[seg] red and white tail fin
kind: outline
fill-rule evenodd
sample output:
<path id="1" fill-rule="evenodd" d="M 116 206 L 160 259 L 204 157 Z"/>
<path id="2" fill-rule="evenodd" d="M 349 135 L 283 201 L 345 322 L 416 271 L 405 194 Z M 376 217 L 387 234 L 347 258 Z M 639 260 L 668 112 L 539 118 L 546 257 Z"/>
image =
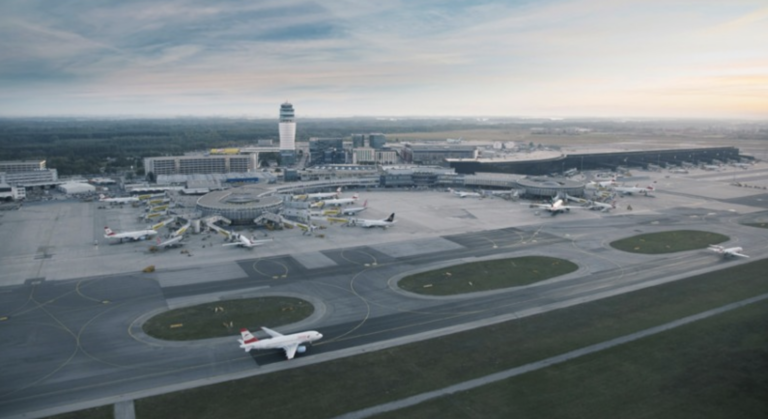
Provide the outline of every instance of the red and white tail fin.
<path id="1" fill-rule="evenodd" d="M 242 337 L 239 341 L 241 345 L 239 346 L 248 352 L 252 349 L 248 346 L 259 341 L 247 328 L 242 328 L 240 332 Z"/>
<path id="2" fill-rule="evenodd" d="M 108 226 L 105 226 L 105 235 L 110 236 L 115 235 L 115 232 L 111 230 Z"/>
<path id="3" fill-rule="evenodd" d="M 364 208 L 367 208 L 367 200 L 366 200 L 363 205 Z"/>
<path id="4" fill-rule="evenodd" d="M 356 193 L 352 196 L 353 200 L 357 200 L 358 198 L 358 193 L 357 195 Z"/>

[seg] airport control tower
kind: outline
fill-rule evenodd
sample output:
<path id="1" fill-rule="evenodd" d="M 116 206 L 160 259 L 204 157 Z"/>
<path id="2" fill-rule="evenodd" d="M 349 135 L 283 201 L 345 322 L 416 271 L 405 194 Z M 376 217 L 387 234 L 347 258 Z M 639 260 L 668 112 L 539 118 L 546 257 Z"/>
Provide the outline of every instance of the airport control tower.
<path id="1" fill-rule="evenodd" d="M 296 126 L 293 107 L 291 103 L 285 102 L 280 106 L 279 135 L 279 144 L 281 160 L 281 164 L 285 166 L 291 166 L 295 164 L 296 160 L 296 148 L 295 144 Z"/>
<path id="2" fill-rule="evenodd" d="M 281 105 L 280 110 L 279 133 L 279 145 L 281 152 L 286 150 L 295 151 L 295 145 L 296 125 L 294 117 L 294 109 L 291 103 L 286 102 Z"/>

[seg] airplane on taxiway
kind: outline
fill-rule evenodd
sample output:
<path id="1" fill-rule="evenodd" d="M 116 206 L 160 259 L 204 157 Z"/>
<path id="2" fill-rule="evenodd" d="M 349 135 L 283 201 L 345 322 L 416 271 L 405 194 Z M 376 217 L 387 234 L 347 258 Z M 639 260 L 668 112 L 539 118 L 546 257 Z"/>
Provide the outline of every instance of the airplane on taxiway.
<path id="1" fill-rule="evenodd" d="M 741 253 L 744 249 L 741 247 L 736 247 L 726 248 L 722 246 L 718 245 L 710 245 L 707 249 L 722 255 L 726 258 L 735 257 L 749 258 L 749 256 L 745 254 Z"/>
<path id="2" fill-rule="evenodd" d="M 260 340 L 245 328 L 241 328 L 241 333 L 242 339 L 238 339 L 241 348 L 248 352 L 254 349 L 260 350 L 265 349 L 280 349 L 284 350 L 287 359 L 293 359 L 296 353 L 305 353 L 307 348 L 304 344 L 313 342 L 322 338 L 322 334 L 316 331 L 307 331 L 288 335 L 284 335 L 265 327 L 260 328 L 272 338 L 268 339 Z"/>
<path id="3" fill-rule="evenodd" d="M 364 219 L 351 219 L 349 223 L 350 225 L 354 225 L 366 228 L 381 227 L 385 229 L 395 224 L 396 222 L 395 217 L 395 213 L 393 213 L 387 218 L 382 220 Z"/>
<path id="4" fill-rule="evenodd" d="M 585 207 L 575 206 L 571 206 L 565 205 L 563 199 L 559 198 L 550 204 L 533 204 L 530 206 L 537 208 L 545 210 L 551 213 L 552 217 L 560 213 L 568 212 L 572 209 L 582 209 Z"/>

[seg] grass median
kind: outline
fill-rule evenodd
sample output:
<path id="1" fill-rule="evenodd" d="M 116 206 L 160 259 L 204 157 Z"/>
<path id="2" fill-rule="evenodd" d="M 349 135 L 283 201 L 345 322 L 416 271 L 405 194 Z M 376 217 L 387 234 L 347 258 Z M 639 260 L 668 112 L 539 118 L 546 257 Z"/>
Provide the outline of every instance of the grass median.
<path id="1" fill-rule="evenodd" d="M 677 319 L 767 292 L 768 286 L 764 273 L 768 268 L 768 260 L 761 260 L 630 293 L 478 329 L 306 367 L 137 400 L 136 409 L 138 419 L 176 417 L 216 418 L 225 417 L 249 417 L 255 414 L 282 417 L 330 417 L 451 385 L 543 359 L 662 324 Z M 726 406 L 738 407 L 729 396 L 740 388 L 727 385 L 708 395 Z M 579 388 L 560 388 L 561 394 L 551 394 L 553 401 L 569 399 Z M 670 366 L 683 361 L 673 354 L 667 360 Z M 599 363 L 594 368 L 615 368 L 615 363 Z M 732 383 L 728 370 L 722 372 L 725 382 Z M 619 365 L 632 360 L 618 357 L 614 362 Z M 594 411 L 594 417 L 617 417 Z M 667 381 L 671 387 L 681 383 Z M 687 384 L 695 388 L 695 380 Z"/>
<path id="2" fill-rule="evenodd" d="M 729 240 L 729 237 L 721 234 L 703 231 L 691 230 L 678 230 L 674 231 L 643 234 L 611 242 L 610 245 L 615 248 L 626 252 L 646 254 L 661 254 L 700 249 L 704 249 L 711 245 L 718 244 Z"/>
<path id="3" fill-rule="evenodd" d="M 153 317 L 143 324 L 143 331 L 151 336 L 159 339 L 181 341 L 238 335 L 240 328 L 253 328 L 262 326 L 275 327 L 300 321 L 310 316 L 314 311 L 313 305 L 304 300 L 288 297 L 261 297 L 255 298 L 220 301 L 176 309 L 165 312 Z"/>
<path id="4" fill-rule="evenodd" d="M 473 417 L 492 418 L 526 417 L 547 418 L 684 418 L 698 419 L 735 417 L 755 418 L 768 416 L 768 336 L 768 304 L 760 302 L 633 342 L 537 371 L 381 415 L 375 418 L 416 418 L 439 417 L 444 419 Z"/>
<path id="5" fill-rule="evenodd" d="M 397 285 L 402 289 L 419 294 L 444 296 L 499 289 L 526 285 L 559 276 L 576 271 L 579 267 L 570 261 L 556 258 L 541 256 L 527 256 L 523 257 L 475 262 L 451 266 L 407 276 L 401 279 Z"/>

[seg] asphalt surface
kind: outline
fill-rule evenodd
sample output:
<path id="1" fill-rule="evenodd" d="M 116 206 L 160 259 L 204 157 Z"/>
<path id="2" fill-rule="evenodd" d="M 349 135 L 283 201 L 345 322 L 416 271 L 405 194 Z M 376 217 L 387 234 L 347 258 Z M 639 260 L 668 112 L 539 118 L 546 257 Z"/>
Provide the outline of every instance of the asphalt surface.
<path id="1" fill-rule="evenodd" d="M 456 198 L 435 192 L 430 196 L 403 193 L 372 196 L 397 203 L 400 223 L 387 231 L 329 226 L 324 239 L 302 237 L 296 232 L 269 233 L 277 242 L 263 251 L 222 248 L 216 236 L 198 235 L 187 247 L 194 256 L 177 253 L 148 254 L 141 244 L 95 245 L 107 220 L 126 225 L 132 209 L 96 210 L 93 204 L 46 204 L 26 209 L 30 223 L 12 224 L 22 246 L 1 248 L 9 268 L 0 287 L 0 372 L 0 418 L 70 406 L 117 402 L 193 383 L 205 383 L 289 366 L 281 351 L 242 353 L 234 337 L 182 343 L 158 341 L 141 332 L 142 321 L 168 308 L 202 302 L 267 295 L 300 296 L 316 304 L 316 316 L 280 330 L 287 333 L 309 328 L 321 331 L 324 336 L 301 359 L 328 357 L 359 348 L 474 324 L 582 302 L 689 276 L 744 261 L 724 261 L 711 252 L 695 251 L 657 256 L 620 253 L 606 243 L 636 234 L 685 228 L 717 232 L 733 237 L 729 245 L 739 245 L 756 258 L 767 252 L 766 230 L 738 225 L 741 216 L 760 217 L 761 208 L 740 207 L 734 212 L 733 191 L 723 184 L 710 184 L 707 196 L 695 195 L 700 180 L 681 178 L 678 185 L 660 176 L 658 189 L 666 191 L 656 198 L 630 197 L 621 200 L 635 208 L 607 214 L 585 211 L 552 217 L 537 214 L 524 203 Z M 418 296 L 397 290 L 396 279 L 409 273 L 481 259 L 544 254 L 571 260 L 579 265 L 578 272 L 532 285 L 507 290 L 444 298 Z M 166 267 L 148 275 L 139 271 L 146 263 L 159 263 Z M 386 214 L 391 208 L 382 208 L 368 217 Z M 79 228 L 61 220 L 81 221 Z"/>

